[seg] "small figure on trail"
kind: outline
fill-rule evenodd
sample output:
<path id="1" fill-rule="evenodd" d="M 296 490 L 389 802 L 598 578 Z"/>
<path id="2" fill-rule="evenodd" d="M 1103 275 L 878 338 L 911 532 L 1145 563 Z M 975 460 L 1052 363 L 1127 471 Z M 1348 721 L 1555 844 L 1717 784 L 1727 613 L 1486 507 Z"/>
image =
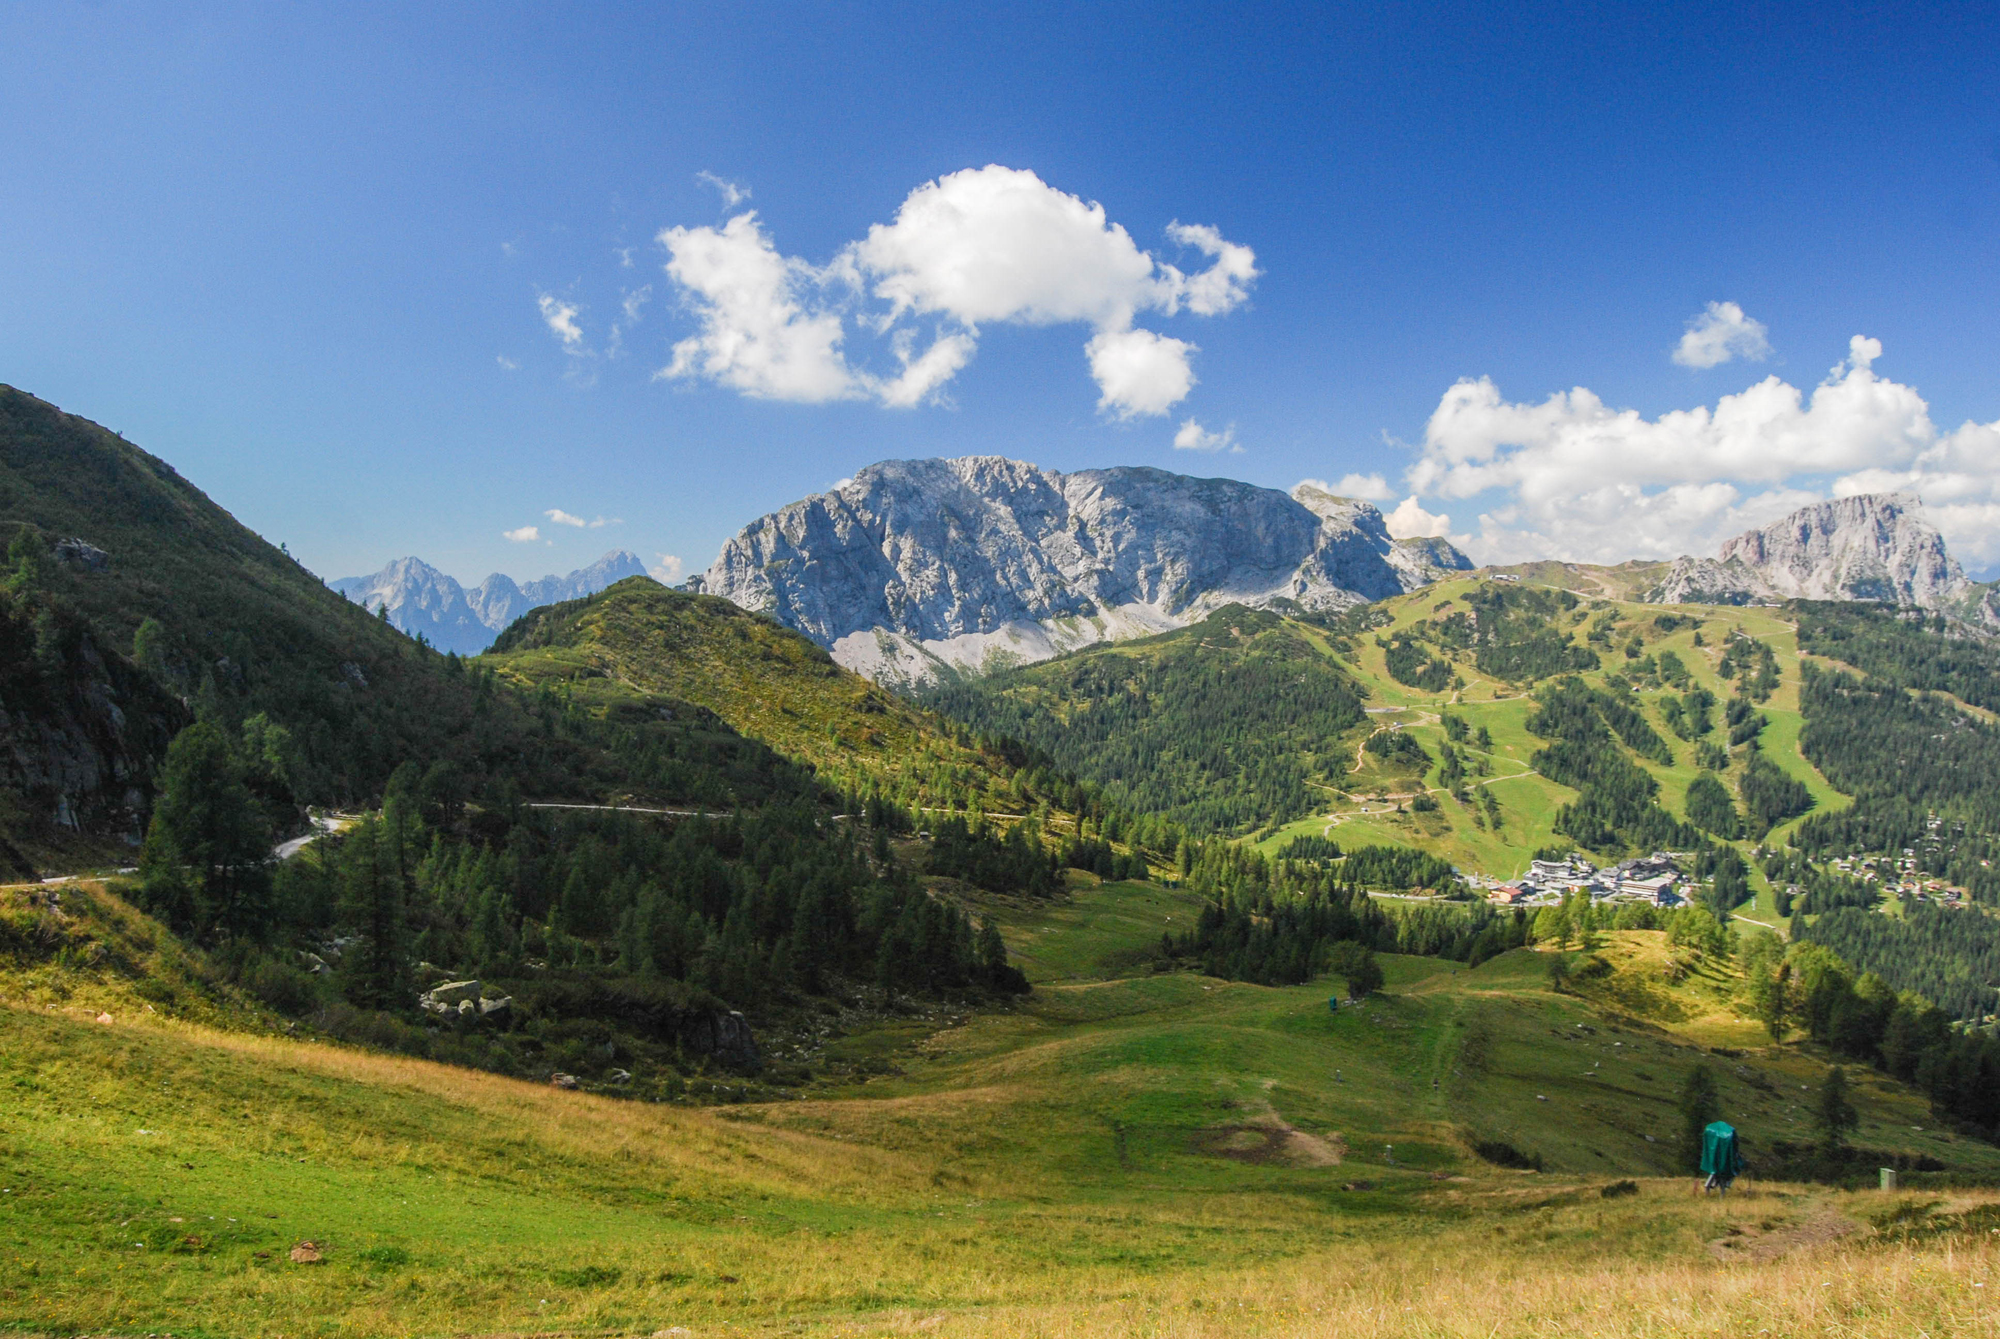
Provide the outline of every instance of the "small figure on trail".
<path id="1" fill-rule="evenodd" d="M 1736 1132 L 1732 1126 L 1723 1121 L 1715 1121 L 1704 1128 L 1702 1142 L 1701 1169 L 1706 1178 L 1702 1186 L 1703 1193 L 1713 1190 L 1725 1195 L 1730 1185 L 1741 1170 L 1741 1160 Z"/>

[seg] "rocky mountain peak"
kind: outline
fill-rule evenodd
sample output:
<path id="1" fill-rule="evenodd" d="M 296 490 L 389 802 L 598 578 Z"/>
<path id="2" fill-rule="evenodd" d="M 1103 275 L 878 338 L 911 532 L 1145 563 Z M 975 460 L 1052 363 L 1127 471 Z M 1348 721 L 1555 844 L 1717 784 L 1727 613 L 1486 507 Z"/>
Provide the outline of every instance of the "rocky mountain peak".
<path id="1" fill-rule="evenodd" d="M 1713 559 L 1677 558 L 1660 585 L 1647 597 L 1659 602 L 1741 604 L 1788 599 L 1865 600 L 1954 612 L 1979 600 L 1979 591 L 1949 555 L 1942 537 L 1923 516 L 1921 501 L 1908 493 L 1883 493 L 1839 498 L 1806 506 L 1777 522 L 1727 540 Z"/>
<path id="2" fill-rule="evenodd" d="M 1089 642 L 1161 631 L 1196 620 L 1225 603 L 1340 608 L 1413 589 L 1442 568 L 1467 569 L 1470 563 L 1447 544 L 1412 549 L 1392 538 L 1374 506 L 1313 491 L 1309 501 L 1234 480 L 1194 478 L 1147 466 L 1061 473 L 999 456 L 879 462 L 833 490 L 801 500 L 747 525 L 691 587 L 768 614 L 828 647 L 840 663 L 884 682 L 922 683 L 949 674 L 1041 659 Z"/>
<path id="3" fill-rule="evenodd" d="M 1962 594 L 1967 581 L 1958 564 L 1948 556 L 1942 536 L 1923 518 L 1921 501 L 1911 494 L 1852 495 L 1803 508 L 1777 523 L 1739 536 L 1724 544 L 1716 557 L 1723 563 L 1737 562 L 1760 573 L 1777 593 L 1791 598 L 1872 600 L 1931 608 Z"/>

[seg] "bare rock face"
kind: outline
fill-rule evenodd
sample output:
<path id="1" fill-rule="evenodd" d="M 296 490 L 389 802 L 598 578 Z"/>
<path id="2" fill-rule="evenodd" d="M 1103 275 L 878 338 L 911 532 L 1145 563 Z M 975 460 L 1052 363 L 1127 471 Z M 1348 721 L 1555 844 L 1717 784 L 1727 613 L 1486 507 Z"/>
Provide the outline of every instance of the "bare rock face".
<path id="1" fill-rule="evenodd" d="M 1786 598 L 1875 601 L 1934 608 L 1960 595 L 1968 583 L 1958 564 L 1947 555 L 1943 538 L 1922 516 L 1920 501 L 1911 496 L 1894 494 L 1847 497 L 1801 509 L 1777 524 L 1743 534 L 1725 544 L 1717 555 L 1722 564 L 1737 562 L 1758 573 L 1774 591 Z"/>
<path id="2" fill-rule="evenodd" d="M 1726 564 L 1714 559 L 1683 556 L 1674 560 L 1660 585 L 1647 595 L 1648 601 L 1675 604 L 1741 605 L 1769 602 L 1776 597 L 1758 575 L 1739 562 Z"/>
<path id="3" fill-rule="evenodd" d="M 1906 494 L 1873 494 L 1837 499 L 1804 508 L 1772 525 L 1745 533 L 1725 543 L 1714 559 L 1679 558 L 1648 598 L 1656 602 L 1738 604 L 1794 599 L 1873 601 L 1959 613 L 1980 604 L 1979 591 L 1950 557 L 1940 534 L 1923 518 L 1920 501 Z"/>
<path id="4" fill-rule="evenodd" d="M 771 616 L 829 648 L 838 662 L 878 681 L 909 684 L 1040 659 L 1092 642 L 1164 631 L 1197 620 L 1224 603 L 1338 609 L 1404 592 L 1471 563 L 1443 540 L 1394 541 L 1375 506 L 1302 487 L 1295 496 L 1231 480 L 1198 479 L 1140 466 L 1065 474 L 997 456 L 877 463 L 834 491 L 804 499 L 752 523 L 726 544 L 716 562 L 689 586 Z"/>

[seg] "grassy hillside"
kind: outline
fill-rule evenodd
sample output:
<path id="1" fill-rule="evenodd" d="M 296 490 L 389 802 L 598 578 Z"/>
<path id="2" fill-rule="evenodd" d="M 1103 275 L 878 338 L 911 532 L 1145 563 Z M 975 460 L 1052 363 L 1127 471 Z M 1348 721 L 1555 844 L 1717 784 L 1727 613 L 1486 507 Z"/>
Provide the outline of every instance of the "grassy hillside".
<path id="1" fill-rule="evenodd" d="M 1458 684 L 1429 691 L 1401 683 L 1389 672 L 1383 641 L 1428 637 L 1482 588 L 1476 579 L 1441 584 L 1379 606 L 1382 623 L 1369 634 L 1354 638 L 1345 663 L 1369 692 L 1375 730 L 1408 733 L 1433 754 L 1446 742 L 1445 715 L 1463 720 L 1474 738 L 1483 726 L 1493 742 L 1489 749 L 1472 744 L 1464 752 L 1489 771 L 1467 778 L 1470 794 L 1491 791 L 1500 811 L 1498 827 L 1483 821 L 1485 805 L 1459 803 L 1431 776 L 1422 789 L 1441 802 L 1436 813 L 1409 813 L 1408 800 L 1417 791 L 1364 753 L 1341 784 L 1342 794 L 1315 816 L 1263 836 L 1267 850 L 1300 834 L 1331 835 L 1346 844 L 1384 842 L 1430 849 L 1470 868 L 1506 877 L 1521 872 L 1537 847 L 1566 842 L 1553 831 L 1556 812 L 1576 791 L 1535 774 L 1529 761 L 1548 741 L 1527 731 L 1536 680 L 1506 680 L 1481 671 L 1474 654 L 1440 648 Z M 1795 627 L 1781 609 L 1676 607 L 1600 600 L 1583 602 L 1552 621 L 1573 647 L 1596 647 L 1601 666 L 1580 673 L 1585 683 L 1600 687 L 1612 673 L 1630 677 L 1637 661 L 1671 652 L 1688 671 L 1688 687 L 1703 688 L 1725 703 L 1735 688 L 1717 672 L 1729 638 L 1739 632 L 1770 647 L 1778 664 L 1779 687 L 1758 709 L 1769 721 L 1759 737 L 1763 756 L 1810 789 L 1818 811 L 1837 808 L 1846 801 L 1799 753 L 1799 654 Z M 1688 690 L 1654 681 L 1636 684 L 1636 695 L 1646 719 L 1665 742 L 1673 763 L 1634 759 L 1659 782 L 1661 803 L 1673 814 L 1683 813 L 1688 786 L 1700 772 L 1695 743 L 1676 737 L 1661 709 Z M 1733 790 L 1747 762 L 1739 748 L 1722 774 Z M 1708 742 L 1727 746 L 1719 704 Z M 1752 917 L 1772 914 L 1767 894 L 1755 878 L 1761 910 L 1743 909 Z M 1763 840 L 1781 845 L 1797 820 L 1774 829 Z M 1637 641 L 1639 657 L 1624 654 Z"/>
<path id="2" fill-rule="evenodd" d="M 858 795 L 876 792 L 906 808 L 982 808 L 995 814 L 1018 813 L 1034 801 L 1022 754 L 977 746 L 936 716 L 840 667 L 811 640 L 718 597 L 686 594 L 634 576 L 595 596 L 533 611 L 507 630 L 478 663 L 525 690 L 557 692 L 592 711 L 629 717 L 688 703 L 711 712 L 741 733 L 814 768 L 824 781 Z"/>
<path id="3" fill-rule="evenodd" d="M 1013 1011 L 940 1014 L 841 1039 L 833 1019 L 817 1045 L 877 1045 L 877 1078 L 829 1082 L 797 1101 L 700 1109 L 618 1101 L 408 1060 L 130 1013 L 130 998 L 71 963 L 27 1001 L 14 967 L 0 964 L 0 1259 L 0 1312 L 28 1330 L 231 1334 L 651 1333 L 671 1329 L 974 1333 L 1529 1334 L 1956 1333 L 1986 1325 L 2000 1200 L 1992 1191 L 1921 1189 L 1895 1197 L 1753 1181 L 1726 1200 L 1696 1198 L 1668 1169 L 1674 1093 L 1691 1064 L 1708 1063 L 1753 1155 L 1790 1132 L 1825 1071 L 1801 1049 L 1751 1050 L 1753 1026 L 1729 1013 L 1722 977 L 1667 987 L 1639 1013 L 1547 990 L 1538 953 L 1511 953 L 1475 969 L 1393 958 L 1385 995 L 1330 1015 L 1324 986 L 1270 989 L 1180 975 L 1126 979 L 1087 964 L 1135 952 L 1186 909 L 1172 897 L 1107 888 L 1051 915 L 995 904 L 1019 953 L 1046 964 L 1037 994 Z M 1906 1091 L 1866 1078 L 1859 1140 L 1992 1175 L 2000 1154 L 1939 1133 Z M 1468 1153 L 1473 1139 L 1501 1139 L 1544 1159 L 1541 1174 L 1503 1170 Z M 1646 960 L 1658 936 L 1620 936 L 1607 956 Z M 290 1250 L 308 1240 L 322 1259 L 294 1264 Z"/>
<path id="4" fill-rule="evenodd" d="M 1452 580 L 1318 624 L 1233 609 L 1179 633 L 1087 651 L 948 688 L 931 700 L 955 719 L 1019 733 L 1115 796 L 1206 819 L 1198 828 L 1248 834 L 1267 853 L 1302 835 L 1329 836 L 1346 846 L 1390 844 L 1432 851 L 1469 870 L 1511 877 L 1540 846 L 1578 844 L 1554 831 L 1559 811 L 1578 791 L 1538 774 L 1531 760 L 1552 741 L 1529 730 L 1538 690 L 1572 672 L 1593 690 L 1620 683 L 1666 749 L 1657 757 L 1623 752 L 1658 783 L 1660 804 L 1677 820 L 1685 811 L 1688 788 L 1703 771 L 1700 743 L 1727 755 L 1719 779 L 1733 795 L 1749 765 L 1747 748 L 1731 747 L 1723 708 L 1739 681 L 1721 674 L 1728 643 L 1742 635 L 1771 649 L 1778 686 L 1761 704 L 1760 755 L 1808 788 L 1818 813 L 1847 802 L 1799 753 L 1799 651 L 1795 627 L 1783 610 L 1666 607 L 1575 595 L 1573 586 L 1625 589 L 1568 575 L 1565 583 L 1505 587 L 1477 576 Z M 1710 728 L 1690 741 L 1673 731 L 1669 713 L 1696 690 L 1711 694 Z M 1768 922 L 1775 912 L 1760 876 L 1752 875 L 1760 901 L 1743 913 Z M 1466 775 L 1456 788 L 1441 772 L 1447 748 L 1460 754 Z M 1686 677 L 1670 684 L 1656 670 L 1677 658 Z M 1793 818 L 1763 837 L 1781 845 L 1798 820 Z M 1643 586 L 1645 572 L 1605 569 Z"/>

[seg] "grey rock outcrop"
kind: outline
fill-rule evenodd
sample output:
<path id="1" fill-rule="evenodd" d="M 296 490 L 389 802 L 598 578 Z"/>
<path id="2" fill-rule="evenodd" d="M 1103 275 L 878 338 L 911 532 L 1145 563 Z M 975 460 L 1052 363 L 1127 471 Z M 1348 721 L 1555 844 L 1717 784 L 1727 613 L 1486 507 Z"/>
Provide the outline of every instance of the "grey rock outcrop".
<path id="1" fill-rule="evenodd" d="M 80 538 L 71 537 L 59 540 L 54 547 L 53 558 L 58 565 L 89 573 L 108 571 L 110 560 L 109 555 L 102 549 Z"/>
<path id="2" fill-rule="evenodd" d="M 475 979 L 442 982 L 419 995 L 417 1005 L 426 1012 L 444 1018 L 467 1022 L 486 1020 L 504 1023 L 511 1016 L 512 996 L 483 997 L 483 983 Z"/>
<path id="3" fill-rule="evenodd" d="M 1647 593 L 1646 599 L 1653 602 L 1679 604 L 1740 605 L 1769 602 L 1777 597 L 1758 575 L 1739 563 L 1725 564 L 1715 559 L 1683 556 L 1674 560 L 1658 587 Z"/>
<path id="4" fill-rule="evenodd" d="M 1394 540 L 1375 506 L 1303 486 L 1292 495 L 1232 480 L 1197 479 L 1143 466 L 1062 474 L 998 456 L 880 462 L 833 491 L 800 500 L 745 527 L 689 587 L 764 612 L 829 648 L 837 662 L 881 682 L 908 684 L 1042 659 L 1090 642 L 1154 633 L 1191 623 L 1226 603 L 1333 610 L 1402 593 L 1471 563 L 1443 540 Z"/>
<path id="5" fill-rule="evenodd" d="M 720 1062 L 736 1070 L 752 1073 L 760 1071 L 764 1063 L 747 1020 L 741 1012 L 714 1010 L 694 1015 L 683 1027 L 682 1043 L 697 1053 L 712 1056 Z"/>
<path id="6" fill-rule="evenodd" d="M 1664 603 L 1744 604 L 1792 599 L 1871 601 L 1962 613 L 1979 602 L 1976 588 L 1949 555 L 1942 537 L 1923 516 L 1920 500 L 1906 494 L 1872 494 L 1836 499 L 1803 508 L 1778 522 L 1728 540 L 1713 559 L 1679 558 L 1647 599 Z"/>
<path id="7" fill-rule="evenodd" d="M 521 584 L 497 572 L 469 591 L 453 578 L 415 557 L 399 558 L 372 575 L 332 580 L 330 587 L 374 611 L 387 606 L 391 622 L 411 636 L 421 634 L 437 649 L 474 655 L 483 650 L 518 616 L 544 605 L 594 594 L 625 578 L 646 573 L 642 562 L 627 550 L 613 550 L 593 564 L 563 576 L 551 575 Z"/>

